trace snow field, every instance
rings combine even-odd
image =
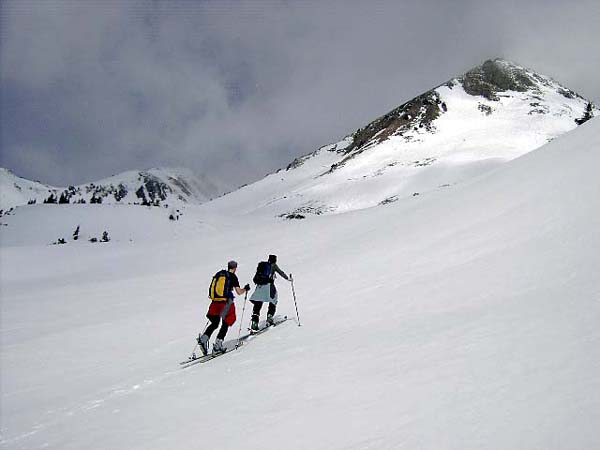
[[[275,221],[269,213],[225,219],[204,206],[186,209],[186,221],[202,220],[211,233],[199,234],[191,226],[173,240],[171,227],[155,231],[161,239],[91,245],[3,247],[1,254],[2,317],[2,443],[7,448],[115,449],[220,448],[444,449],[519,448],[538,449],[595,448],[600,412],[600,284],[597,274],[600,261],[598,154],[600,124],[595,119],[550,144],[477,179],[382,207],[294,222]],[[230,258],[238,259],[240,283],[250,282],[256,263],[270,253],[278,253],[282,269],[294,274],[302,327],[289,322],[260,336],[240,350],[203,365],[180,371],[177,365],[191,350],[196,335],[205,324],[206,292],[211,276]],[[295,315],[289,285],[279,279],[280,314]],[[236,338],[239,322],[228,332],[228,339]],[[239,319],[244,300],[236,300]],[[250,320],[247,304],[243,326]]]

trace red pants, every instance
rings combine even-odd
[[[211,319],[210,315],[211,316],[218,316],[222,318],[225,324],[229,326],[233,325],[235,323],[236,319],[235,304],[231,301],[212,301],[207,314],[207,318]]]

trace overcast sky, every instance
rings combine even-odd
[[[596,1],[370,1],[359,2],[191,1],[1,1],[1,153],[0,164],[22,176],[59,186],[88,182],[126,170],[164,166],[192,168],[196,173],[228,178],[232,187],[258,178],[299,156],[340,138],[396,106],[490,58],[501,56],[550,76],[597,103],[600,99],[600,2]]]

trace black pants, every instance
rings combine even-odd
[[[260,312],[264,302],[256,301],[250,301],[253,305],[252,321],[253,320],[254,320],[258,321],[260,316]],[[275,315],[276,308],[275,304],[269,302],[268,313],[270,315]]]
[[[204,333],[206,335],[210,338],[213,332],[218,328],[221,317],[220,315],[206,315],[210,322],[209,326],[207,327]],[[228,331],[229,326],[225,322],[223,319],[218,335],[217,333],[217,339],[224,339]]]

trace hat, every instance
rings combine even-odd
[[[235,260],[230,260],[227,265],[228,266],[228,270],[237,268],[238,264]]]
[[[277,261],[277,257],[278,256],[270,254],[272,255],[269,255],[268,260],[270,262],[275,263]]]

